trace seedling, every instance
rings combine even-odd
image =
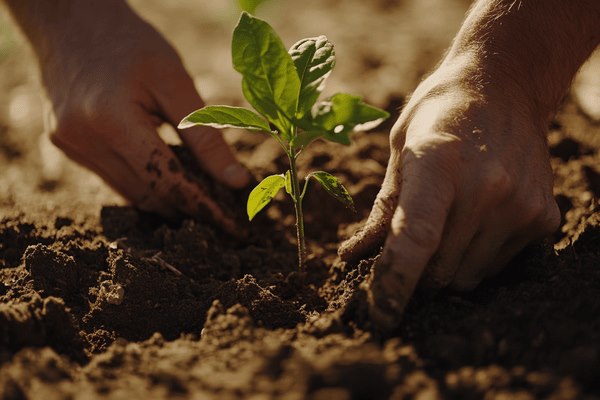
[[[226,106],[208,106],[193,112],[182,120],[178,128],[186,128],[196,125],[206,125],[218,128],[239,128],[267,133],[277,141],[289,159],[289,170],[283,174],[271,175],[262,180],[250,193],[247,203],[247,213],[250,220],[267,205],[283,187],[292,199],[295,210],[299,269],[303,269],[305,253],[304,225],[302,203],[310,180],[314,179],[332,196],[346,206],[353,207],[353,201],[345,187],[332,175],[323,171],[313,171],[305,176],[302,190],[297,172],[297,159],[304,149],[314,140],[319,138],[346,145],[350,144],[349,132],[373,128],[390,115],[385,111],[366,104],[359,97],[342,93],[336,94],[324,101],[315,104],[335,63],[334,47],[325,36],[302,39],[286,51],[280,38],[269,24],[244,12],[233,32],[232,47],[233,66],[242,76],[242,88],[244,96],[257,112],[246,108]]]

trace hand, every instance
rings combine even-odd
[[[468,57],[443,64],[436,72],[419,86],[391,131],[391,154],[384,182],[364,228],[340,247],[340,256],[346,260],[355,259],[377,248],[386,237],[383,252],[375,265],[370,284],[370,315],[382,328],[393,329],[418,282],[431,287],[448,287],[459,290],[471,290],[484,279],[495,274],[528,243],[552,233],[559,225],[560,215],[552,194],[552,177],[545,137],[546,115],[536,115],[526,95],[509,79],[502,80],[503,74],[495,74],[493,84],[480,77],[476,61]]]
[[[176,126],[184,116],[203,105],[191,79],[171,45],[156,31],[141,19],[122,1],[106,1],[82,6],[81,2],[71,3],[70,18],[61,19],[59,25],[46,27],[52,39],[41,42],[38,53],[42,66],[43,80],[53,105],[56,123],[51,133],[51,140],[71,158],[95,172],[127,199],[142,209],[168,216],[178,213],[196,215],[207,212],[228,230],[235,230],[232,220],[226,217],[215,201],[197,185],[186,178],[182,167],[173,153],[156,132],[156,127],[165,122]],[[203,127],[178,132],[183,142],[189,147],[201,166],[216,179],[234,188],[241,188],[249,182],[249,174],[238,162],[218,130]]]
[[[365,228],[339,248],[343,260],[357,258],[385,241],[383,252],[370,277],[369,308],[371,316],[383,329],[395,329],[403,310],[418,282],[435,287],[447,286],[460,290],[472,289],[483,279],[496,273],[527,244],[551,233],[558,227],[560,219],[558,208],[552,196],[552,177],[545,135],[548,119],[556,110],[578,68],[600,42],[600,3],[596,1],[569,2],[554,0],[543,2],[521,2],[516,6],[513,0],[480,0],[475,2],[445,58],[436,71],[418,87],[392,130],[391,139],[391,154],[385,179]]]

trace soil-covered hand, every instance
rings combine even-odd
[[[548,118],[556,108],[577,68],[600,40],[600,30],[594,18],[584,18],[578,29],[578,18],[587,15],[586,7],[553,0],[548,9],[535,2],[522,2],[517,8],[512,1],[481,1],[476,4],[446,58],[434,73],[419,86],[391,132],[391,155],[383,185],[364,228],[339,248],[341,257],[347,260],[356,259],[386,242],[370,278],[369,309],[371,317],[384,329],[393,329],[398,323],[403,310],[418,283],[432,287],[449,287],[459,290],[472,289],[485,278],[497,273],[518,252],[529,243],[550,234],[560,225],[560,215],[552,193],[553,182],[545,136]],[[600,17],[600,6],[596,3],[593,8]],[[557,54],[546,54],[555,47]]]
[[[456,77],[457,67],[445,67],[421,84],[392,130],[391,137],[391,156],[383,185],[364,229],[342,246],[341,252],[344,259],[354,258],[379,245],[387,235],[382,255],[375,267],[370,289],[374,304],[389,312],[401,312],[421,277],[424,284],[435,287],[450,287],[461,290],[472,289],[483,279],[496,273],[525,245],[554,231],[560,222],[560,215],[552,194],[552,176],[544,133],[544,120],[533,119],[528,106],[521,98],[508,96],[501,92],[473,90],[473,83]]]
[[[228,230],[234,230],[233,223],[204,191],[186,178],[182,167],[173,153],[156,132],[157,126],[165,122],[176,126],[183,117],[203,103],[174,49],[158,32],[140,18],[122,1],[109,0],[95,3],[63,0],[48,6],[38,1],[30,0],[22,3],[8,1],[9,6],[31,41],[40,61],[44,83],[53,106],[55,122],[50,134],[51,140],[71,158],[94,171],[126,198],[141,208],[168,216],[179,213],[190,215],[210,214]],[[206,127],[198,127],[178,133],[202,166],[216,179],[234,188],[240,188],[249,182],[249,174],[238,162],[218,130]]]

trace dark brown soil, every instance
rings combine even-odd
[[[292,213],[288,204],[278,201],[251,224],[244,239],[234,239],[203,221],[189,219],[167,222],[124,205],[96,179],[57,156],[40,137],[40,117],[33,108],[34,123],[21,125],[10,111],[19,95],[36,107],[35,84],[20,68],[31,63],[31,56],[18,45],[7,58],[0,58],[0,86],[7,94],[0,112],[0,340],[0,399],[176,398],[405,399],[534,399],[600,399],[600,126],[586,118],[569,98],[552,125],[549,140],[555,177],[555,193],[563,215],[564,227],[546,242],[529,247],[500,276],[467,295],[449,292],[418,293],[410,304],[400,329],[392,335],[381,335],[367,318],[363,282],[374,260],[369,258],[355,265],[343,263],[336,256],[337,246],[367,214],[382,180],[389,152],[387,131],[357,134],[351,147],[318,143],[303,158],[302,169],[324,169],[340,177],[355,198],[357,213],[342,209],[319,188],[311,187],[306,206],[307,237],[310,255],[305,276],[297,272]],[[427,52],[419,48],[426,22],[414,22],[405,36],[411,61],[406,87],[383,88],[377,100],[397,116],[397,106],[422,74],[434,64],[444,46],[445,31],[454,31],[466,6],[466,1],[441,2],[450,27],[434,25]],[[285,169],[285,161],[274,144],[257,135],[232,133],[228,137],[257,178]],[[398,55],[384,57],[374,66],[378,47],[362,48],[357,35],[340,34],[350,27],[331,28],[340,48],[353,47],[366,61],[341,72],[359,81],[349,89],[367,96],[370,89],[361,86]],[[364,6],[352,1],[350,7],[367,7],[373,15],[405,15],[406,20],[420,9],[413,2],[380,1]],[[209,184],[234,214],[244,203],[245,192],[233,193]],[[176,12],[157,1],[150,1],[148,17],[165,30],[164,18]],[[317,15],[315,2],[308,2],[306,15],[334,16],[340,6],[328,0]],[[292,39],[320,33],[293,24],[283,32]],[[177,148],[179,156],[200,181],[207,184],[184,149]],[[181,46],[187,39],[176,28],[171,38]],[[358,29],[368,36],[369,26]],[[276,11],[266,9],[270,19]]]

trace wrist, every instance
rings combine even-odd
[[[89,39],[102,41],[101,32],[119,28],[121,17],[134,13],[123,0],[104,0],[97,2],[85,2],[78,0],[56,0],[52,1],[40,0],[4,0],[13,17],[31,44],[39,62],[43,64],[57,57],[64,57],[71,53],[74,47],[92,48],[95,43]]]
[[[556,111],[577,70],[600,42],[600,2],[584,0],[574,2],[567,2],[560,0],[523,0],[517,4],[511,0],[481,0],[476,3],[456,38],[444,62],[450,62],[470,53],[482,85],[486,85],[511,94],[522,93],[531,105],[535,114],[549,116]],[[500,86],[494,81],[501,81]]]

